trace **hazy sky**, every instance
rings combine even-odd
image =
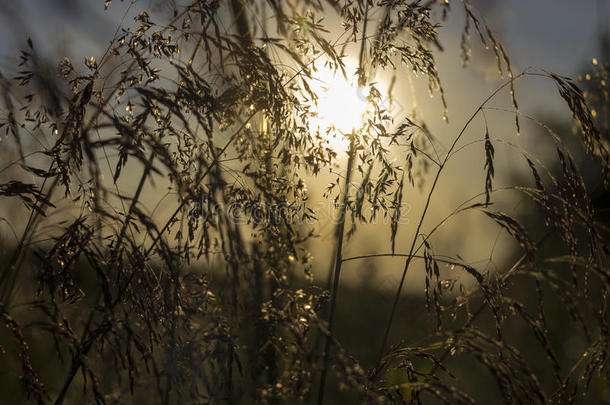
[[[538,65],[566,74],[574,73],[582,62],[596,52],[596,27],[601,17],[596,5],[600,0],[504,0],[500,1],[478,0],[491,24],[500,35],[513,59],[519,67]],[[110,38],[128,2],[114,0],[108,11],[104,11],[104,0],[22,0],[0,4],[0,16],[5,17],[1,27],[0,54],[3,58],[14,53],[14,41],[19,39],[11,35],[12,23],[29,33],[36,42],[46,41],[57,46],[61,44],[90,46],[93,42],[103,46]],[[150,0],[139,0],[137,8],[148,8],[152,4]],[[451,22],[457,27],[463,22],[455,20]]]
[[[488,21],[506,46],[516,72],[530,66],[540,67],[565,75],[574,76],[594,57],[598,57],[597,30],[601,19],[596,0],[479,0]],[[31,36],[38,51],[58,54],[58,60],[65,54],[78,63],[88,56],[100,55],[112,37],[128,4],[114,0],[109,10],[104,11],[104,0],[21,0],[12,2],[0,1],[0,71],[10,71],[18,60],[15,44],[24,45],[27,34]],[[456,1],[456,12],[441,31],[441,39],[447,51],[439,56],[441,78],[444,83],[450,110],[449,125],[439,120],[430,123],[430,127],[442,142],[448,142],[459,130],[465,119],[499,83],[492,52],[485,53],[477,43],[476,33],[472,32],[473,54],[472,67],[462,70],[459,55],[459,48],[464,17]],[[447,190],[441,199],[433,201],[432,210],[438,212],[437,217],[431,216],[432,222],[469,196],[480,191],[482,183],[470,176],[470,172],[480,175],[482,164],[479,149],[464,154],[464,160],[457,160],[455,168],[442,177],[439,188]],[[520,105],[524,111],[550,114],[567,111],[550,83],[540,80],[529,79],[516,85]],[[430,100],[423,84],[416,93],[424,114],[439,117],[439,97]],[[500,116],[496,120],[498,130],[493,136],[511,136],[513,117],[504,118]],[[452,246],[459,252],[461,244],[485,251],[486,247],[463,236],[460,240],[444,241],[446,246]],[[382,251],[388,239],[378,237],[376,229],[363,234],[363,242],[372,235],[377,244],[368,242],[371,251]],[[397,95],[406,112],[410,107],[413,96],[402,80],[402,88],[397,89]],[[497,163],[498,178],[506,167],[513,170],[517,163],[498,152]],[[417,218],[422,205],[421,196],[411,192],[406,198],[413,207],[412,217]],[[466,217],[463,222],[454,226],[487,226],[479,219]],[[525,135],[515,140],[531,147],[538,142]],[[150,8],[151,1],[138,1],[133,12]],[[473,124],[471,137],[483,134],[479,122]],[[414,227],[405,227],[402,236],[407,240]],[[504,97],[498,103],[509,108],[508,97]],[[475,249],[469,259],[480,259]],[[125,24],[134,23],[130,15]],[[325,237],[323,233],[320,242],[325,244]],[[488,238],[487,244],[493,243],[493,238]],[[363,253],[361,247],[355,250]]]
[[[580,68],[583,60],[587,60],[597,53],[597,31],[599,19],[597,4],[600,0],[506,0],[495,2],[496,6],[491,11],[490,18],[494,27],[500,34],[512,57],[521,68],[531,65],[544,67],[562,74],[572,74]],[[606,20],[610,19],[610,15],[606,14]],[[482,0],[478,3],[486,2]]]

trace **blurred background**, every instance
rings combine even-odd
[[[609,2],[605,0],[584,0],[577,3],[565,0],[510,1],[473,1],[504,44],[516,73],[530,67],[540,68],[573,78],[584,78],[594,59],[601,63],[608,58],[608,26],[610,19]],[[153,16],[169,16],[176,6],[174,1],[137,0],[126,15],[129,1],[77,0],[29,0],[0,4],[0,72],[6,77],[16,76],[18,70],[19,50],[27,47],[27,39],[32,38],[42,70],[55,75],[60,59],[57,55],[67,56],[78,65],[84,58],[102,54],[121,23],[132,24],[133,18],[145,9]],[[439,32],[444,51],[435,53],[448,104],[448,122],[443,121],[440,99],[429,95],[426,78],[396,76],[392,71],[378,73],[375,78],[386,93],[391,86],[393,102],[391,110],[396,123],[406,116],[415,116],[424,121],[437,141],[437,152],[441,154],[481,102],[504,81],[499,77],[494,53],[474,43],[470,66],[462,67],[460,48],[465,16],[461,7],[455,6]],[[446,225],[453,231],[443,232],[444,238],[435,241],[435,246],[449,254],[460,252],[466,261],[473,263],[488,260],[497,267],[511,258],[510,237],[501,235],[488,219],[466,214]],[[443,194],[433,200],[427,223],[430,228],[456,207],[482,190],[483,144],[475,143],[462,150],[453,161],[451,170],[441,177],[439,188]],[[571,132],[571,115],[550,80],[527,78],[516,83],[516,93],[521,113],[541,120],[564,133]],[[541,156],[552,155],[555,150],[540,135],[538,126],[524,118],[521,136],[515,136],[512,113],[505,111],[486,113],[492,138],[509,139],[516,145]],[[498,145],[495,186],[499,188],[527,175],[529,167],[511,145]],[[378,253],[386,248],[390,235],[386,224],[366,225],[348,245],[346,254]],[[395,259],[376,259],[374,269],[364,260],[349,265],[348,280],[375,277],[391,290],[396,283],[397,273],[391,269]],[[408,242],[413,230],[408,221],[419,217],[423,204],[425,183],[403,198],[404,210],[398,240]],[[337,176],[321,174],[307,185],[312,205],[316,205],[322,216],[332,217],[333,209],[321,197],[325,187]],[[318,244],[311,247],[321,268],[326,269],[329,261],[328,242],[332,237],[332,226],[319,228]],[[149,189],[151,209],[156,206],[159,216],[169,216],[175,201],[171,198],[158,199],[158,190]],[[507,206],[500,207],[512,214],[525,214],[527,210],[518,197],[502,197]],[[475,122],[470,127],[463,142],[479,140],[484,132],[483,122]],[[15,240],[6,223],[0,222],[0,249]],[[15,152],[9,139],[0,146],[0,161],[10,162]],[[507,90],[494,99],[491,105],[499,109],[512,109]],[[136,177],[130,181],[126,178],[118,185],[120,190],[134,189]],[[412,272],[414,292],[420,290],[421,272]],[[331,27],[339,16],[329,12],[325,18]],[[342,171],[346,159],[341,153],[337,165],[337,173]],[[477,229],[471,238],[460,229]],[[358,62],[347,57],[348,66],[356,66]],[[596,175],[598,168],[592,164],[589,169]],[[0,176],[10,176],[10,172],[2,172]],[[507,249],[494,249],[499,244]]]
[[[582,86],[586,88],[587,76],[595,60],[599,64],[610,61],[610,3],[606,0],[531,0],[474,0],[505,46],[516,73],[533,66],[582,80]],[[0,73],[7,79],[18,73],[19,49],[25,49],[30,38],[39,57],[40,69],[54,75],[61,57],[66,56],[76,63],[102,54],[124,18],[125,24],[132,24],[134,16],[145,10],[154,15],[169,15],[174,8],[173,1],[137,1],[127,15],[128,2],[95,0],[25,0],[16,2],[0,1]],[[394,77],[393,72],[380,72],[376,78],[387,91],[392,82],[394,103],[392,107],[396,122],[415,113],[419,119],[425,120],[441,154],[483,100],[503,82],[498,76],[494,53],[475,44],[470,66],[462,67],[460,47],[465,17],[460,7],[456,7],[440,30],[444,51],[436,52],[448,106],[448,123],[441,119],[442,108],[437,96],[430,98],[425,78]],[[402,261],[395,258],[351,261],[344,266],[345,296],[338,309],[338,333],[345,337],[345,345],[366,360],[372,361],[373,354],[366,352],[367,343],[379,338],[371,331],[379,330],[384,321],[369,310],[380,305],[389,305],[402,271]],[[493,271],[514,263],[516,247],[513,240],[482,215],[466,214],[446,225],[446,231],[432,241],[438,254],[452,255],[459,253],[465,262]],[[460,204],[481,192],[484,184],[482,143],[474,143],[456,156],[449,171],[442,177],[438,188],[443,191],[433,201],[424,229],[430,229]],[[569,139],[572,133],[571,115],[551,82],[542,79],[526,78],[515,85],[521,114],[537,117]],[[515,134],[514,115],[503,110],[512,109],[507,90],[491,104],[499,110],[487,113],[492,138],[505,139],[540,156],[549,156],[554,152],[535,124],[523,119],[520,135]],[[400,312],[401,324],[395,333],[416,342],[423,330],[410,330],[409,324],[430,323],[423,308],[422,268],[416,268],[408,274],[405,293],[409,298]],[[528,165],[510,144],[496,146],[496,188],[511,184],[530,184]],[[368,224],[359,227],[359,232],[347,242],[344,257],[387,252],[390,235],[387,224]],[[0,257],[10,250],[25,224],[25,211],[18,205],[0,200]],[[404,252],[414,233],[413,221],[421,214],[427,183],[415,187],[404,196],[406,208],[397,238],[397,252]],[[314,270],[318,278],[325,280],[331,254],[332,227],[329,221],[317,229],[319,236],[311,247],[315,261]],[[159,218],[169,217],[176,199],[159,197],[164,185],[161,181],[154,190],[150,185],[145,191],[150,210],[157,209]],[[526,221],[537,214],[515,194],[506,196],[499,208]],[[599,167],[575,148],[574,153],[580,161],[591,189],[598,190]],[[337,176],[324,172],[308,184],[311,202],[321,201],[325,186]],[[17,158],[12,141],[1,133],[0,168]],[[464,144],[482,138],[485,124],[477,121],[470,126]],[[131,179],[123,179],[118,186],[121,191],[133,190],[140,171]],[[610,402],[610,389],[607,384],[599,389],[599,396],[591,400]],[[482,385],[483,377],[467,376],[463,377],[473,386]],[[608,205],[607,195],[594,195],[603,211]],[[481,399],[494,403],[493,394],[481,389]],[[544,228],[533,228],[534,239],[544,233]],[[3,182],[11,179],[9,170],[0,173]],[[341,172],[345,159],[339,157],[336,170]],[[322,204],[320,208],[332,216],[332,207]],[[330,13],[326,18],[332,23],[339,17]],[[568,344],[563,353],[570,357],[571,350]],[[412,313],[419,313],[421,318],[413,319]],[[39,362],[45,357],[41,350]],[[364,319],[369,326],[363,329]]]
[[[602,62],[608,58],[608,36],[609,6],[607,0],[584,0],[577,3],[565,0],[509,1],[474,1],[506,47],[515,73],[530,67],[538,67],[573,78],[584,77],[594,59]],[[117,0],[29,0],[20,2],[1,2],[0,7],[0,73],[9,78],[18,74],[19,50],[27,47],[27,39],[31,38],[39,58],[40,68],[49,72],[50,77],[57,72],[58,55],[67,56],[77,64],[88,57],[102,54],[121,23],[131,24],[135,16],[145,9],[153,16],[169,15],[176,6],[173,1],[137,0],[126,14],[130,2]],[[502,83],[493,52],[475,44],[469,67],[462,67],[460,49],[465,16],[461,8],[456,6],[439,32],[444,51],[435,52],[448,104],[448,122],[441,120],[442,109],[438,97],[430,98],[425,78],[392,77],[393,71],[378,73],[376,79],[386,92],[392,83],[393,100],[392,113],[396,123],[413,113],[427,124],[431,134],[437,139],[437,151],[441,154],[472,113],[485,98]],[[431,227],[457,206],[482,190],[483,144],[473,144],[457,155],[450,170],[442,177],[439,188],[444,194],[433,200],[428,223]],[[498,265],[511,258],[510,249],[493,249],[499,243],[511,243],[497,238],[497,229],[485,219],[467,214],[449,224],[456,231],[475,228],[482,231],[473,234],[487,236],[477,240],[449,237],[455,232],[443,232],[447,239],[434,241],[439,250],[452,249],[448,254],[460,252],[469,263],[487,259],[493,250],[492,262]],[[548,80],[528,78],[515,84],[521,114],[534,116],[565,132],[571,131],[571,118],[567,108]],[[524,160],[514,153],[513,147],[500,145],[497,155],[495,184],[497,188],[510,184],[529,170]],[[387,227],[367,225],[348,246],[346,254],[379,252],[389,241]],[[535,124],[523,120],[522,136],[511,137],[514,143],[539,155],[554,153],[542,139]],[[407,223],[421,212],[423,193],[419,189],[405,195],[403,217],[398,239],[407,242],[414,231]],[[515,132],[512,126],[513,116],[505,111],[488,112],[492,138],[506,138]],[[320,199],[323,189],[336,177],[323,175],[308,183],[311,202],[320,204],[321,215],[333,216],[333,210]],[[332,226],[319,229],[319,244],[311,247],[322,268],[328,265],[327,241],[332,237]],[[395,260],[378,259],[374,276],[391,289],[397,279],[394,270],[385,271]],[[155,199],[156,190],[145,190],[151,194],[151,209],[159,203],[159,216],[168,215],[174,202],[171,198]],[[348,279],[358,278],[372,271],[366,260],[351,264]],[[482,122],[475,122],[470,128],[464,142],[480,139],[485,131]],[[0,146],[0,160],[10,162],[15,152],[9,139]],[[512,109],[507,91],[495,98],[491,105],[500,109]],[[520,210],[520,200],[505,196],[506,210],[514,215]],[[5,223],[0,223],[1,246],[10,244],[11,232]],[[118,188],[125,190],[135,187],[135,177],[132,182],[126,179]],[[332,24],[338,17],[330,12],[326,19]],[[341,172],[344,156],[339,157],[337,171]],[[407,283],[419,292],[420,282]],[[422,272],[412,272],[413,277],[420,277]],[[17,221],[13,226],[24,226]]]

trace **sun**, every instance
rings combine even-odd
[[[318,130],[334,150],[348,150],[349,143],[346,135],[358,130],[362,125],[367,109],[367,98],[365,89],[357,86],[356,66],[348,61],[344,61],[347,81],[340,70],[335,70],[327,66],[320,67],[314,74],[314,79],[310,84],[311,89],[318,96],[317,105],[314,105],[315,114],[311,124],[314,130]]]

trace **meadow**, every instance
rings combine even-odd
[[[541,67],[515,68],[507,47],[476,3],[468,0],[185,0],[168,2],[100,1],[91,3],[119,16],[106,30],[101,53],[71,56],[48,51],[39,41],[26,36],[14,67],[3,63],[0,84],[0,386],[0,403],[101,404],[610,404],[609,245],[610,174],[608,53],[590,56],[581,77],[567,77]],[[480,88],[450,94],[459,79],[440,64],[440,55],[457,55],[451,62],[492,87],[474,106],[468,102]],[[533,98],[562,105],[562,122],[521,106]],[[439,33],[456,14],[464,23],[447,45]]]

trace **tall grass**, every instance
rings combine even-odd
[[[492,398],[502,403],[568,403],[598,401],[608,391],[610,332],[608,325],[608,231],[587,187],[595,183],[602,194],[609,183],[607,63],[595,60],[594,85],[584,93],[573,80],[536,67],[516,73],[501,41],[470,1],[233,1],[227,2],[188,0],[166,13],[149,14],[131,3],[104,54],[77,63],[62,57],[51,82],[44,72],[45,61],[29,39],[15,78],[2,77],[4,148],[0,188],[4,206],[20,202],[27,219],[3,218],[17,238],[0,270],[0,312],[7,332],[0,336],[5,370],[2,385],[19,396],[12,382],[19,382],[26,399],[40,403],[326,403],[341,401],[368,403],[476,403]],[[414,112],[396,123],[374,78],[376,72],[393,71],[398,78],[424,77],[441,102],[438,120],[447,119],[447,105],[434,53],[443,50],[438,32],[442,22],[454,11],[466,16],[461,47],[464,65],[471,63],[471,36],[494,56],[502,84],[477,106],[442,152],[425,123]],[[383,257],[403,261],[393,272],[400,277],[387,305],[379,301],[368,311],[361,336],[345,336],[339,325],[342,304],[362,308],[359,299],[342,299],[341,271],[343,263]],[[438,251],[434,241],[450,221],[469,213],[486,218],[515,241],[515,261],[495,270]],[[359,63],[353,78],[365,91],[368,111],[350,134],[315,126],[317,94],[311,89],[322,64],[348,77],[344,59],[351,57]],[[483,159],[480,190],[435,224],[431,213],[449,164],[468,149],[479,147]],[[327,283],[319,282],[309,246],[323,222],[312,209],[307,184],[339,164],[346,165],[324,195],[338,207]],[[563,98],[573,117],[575,136],[555,132],[552,127],[519,110],[516,82],[550,80],[559,92],[544,96]],[[346,257],[344,248],[361,225],[389,217],[387,251]],[[528,183],[494,187],[497,147],[529,169]],[[420,183],[425,201],[408,241],[399,233],[403,195],[417,190]],[[403,314],[407,275],[419,269],[424,272],[420,310]],[[538,156],[513,142],[514,135],[533,136],[534,128],[554,146],[554,158]],[[535,215],[517,217],[499,209],[512,195],[521,194]],[[509,114],[515,125],[510,138],[494,137],[491,114]],[[333,133],[350,141],[345,163],[327,140]],[[594,177],[581,175],[580,155],[594,159]],[[469,141],[475,122],[484,125],[485,133]],[[364,349],[345,345],[348,340],[360,340]],[[494,106],[497,100],[508,100],[509,109]],[[572,355],[566,356],[562,347],[568,340]],[[369,284],[360,298],[378,289]],[[468,373],[481,377],[474,387]]]

